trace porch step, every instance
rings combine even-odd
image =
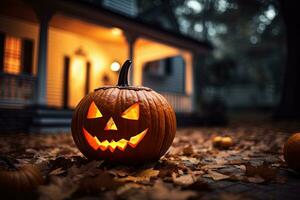
[[[24,108],[22,109],[0,108],[0,134],[7,133],[22,133],[26,132],[37,133],[47,133],[70,132],[70,128],[72,116],[72,110],[65,110],[50,108],[44,107],[46,108]],[[178,127],[184,127],[188,126],[193,127],[207,125],[225,125],[227,121],[225,116],[219,113],[212,114],[190,113],[176,113]]]
[[[36,114],[33,118],[33,122],[30,129],[30,132],[36,132],[40,133],[49,132],[70,132],[71,121],[72,117],[72,110],[59,110],[43,109],[38,111],[37,109]],[[177,123],[177,127],[185,127],[189,126],[193,127],[207,125],[225,125],[227,122],[225,115],[220,114],[210,115],[198,113],[176,113]]]
[[[28,132],[28,126],[31,122],[32,112],[32,110],[28,110],[23,108],[0,108],[0,134],[15,133],[21,133]]]
[[[71,130],[70,128],[72,116],[72,110],[66,110],[46,108],[39,108],[34,111],[34,114],[32,118],[32,122],[30,126],[29,131],[33,133],[46,133],[65,132],[70,132]]]

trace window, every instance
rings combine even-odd
[[[4,53],[4,64],[3,71],[7,73],[14,74],[19,74],[21,71],[21,46],[22,42],[20,38],[10,36],[6,36],[5,40]]]
[[[176,93],[180,93],[185,94],[185,74],[186,64],[184,58],[181,56],[177,56],[173,57],[164,58],[159,60],[155,60],[144,63],[142,76],[143,84],[144,86],[149,87],[157,91],[162,92]]]
[[[18,74],[23,73],[32,74],[33,54],[33,41],[31,40],[4,34],[0,32],[0,71],[11,74]]]

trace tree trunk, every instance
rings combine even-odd
[[[275,117],[282,119],[295,118],[300,118],[300,52],[300,22],[299,18],[300,18],[298,3],[297,1],[280,0],[282,11],[283,16],[286,28],[287,44],[287,60],[285,68],[281,100],[277,111]]]

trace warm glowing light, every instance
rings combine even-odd
[[[111,70],[115,72],[119,71],[121,66],[120,67],[120,63],[116,62],[113,62],[110,67]]]
[[[134,120],[138,120],[139,118],[139,103],[136,103],[134,104],[127,109],[122,113],[122,118]]]
[[[19,74],[21,71],[21,58],[22,44],[22,40],[19,38],[10,36],[6,36],[5,40],[4,51],[4,69],[3,67],[4,72],[14,74]]]
[[[90,106],[88,111],[87,118],[89,119],[98,118],[102,117],[102,114],[96,105],[94,101],[93,101]]]
[[[139,134],[135,136],[131,137],[128,143],[132,148],[135,148],[144,137],[148,130],[147,128],[146,130],[145,130]]]
[[[105,128],[103,129],[106,130],[118,130],[116,125],[112,117],[111,117],[108,121]]]
[[[115,28],[117,27],[113,28],[112,27],[111,31],[114,36],[120,36],[122,34],[122,30],[119,28]]]
[[[99,145],[100,144],[98,139],[93,137],[84,129],[83,128],[84,135],[86,140],[93,149],[96,150],[98,149]]]
[[[107,140],[102,141],[102,143],[95,135],[94,137],[88,133],[88,131],[83,128],[83,132],[86,140],[91,147],[95,150],[97,150],[99,149],[103,151],[109,149],[110,152],[114,152],[116,148],[117,148],[122,151],[124,151],[128,145],[134,148],[140,143],[146,134],[148,130],[149,129],[146,129],[137,135],[134,136],[129,139],[129,141],[125,139],[121,139],[118,141],[111,140],[110,142]]]
[[[70,107],[76,107],[76,106],[85,94],[86,73],[87,72],[86,67],[86,61],[84,57],[82,56],[73,56],[71,60],[70,70],[69,79],[69,101],[68,103]]]

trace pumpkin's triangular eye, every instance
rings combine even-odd
[[[94,101],[93,101],[90,106],[88,111],[87,118],[89,119],[98,118],[102,117],[102,114],[96,105]]]
[[[122,113],[121,117],[126,119],[137,120],[139,119],[139,103],[136,103],[134,104],[127,109]]]

